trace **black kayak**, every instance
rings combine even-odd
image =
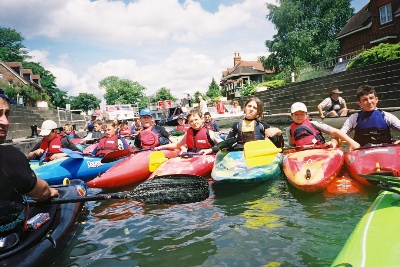
[[[29,208],[29,219],[39,213],[49,213],[50,219],[35,230],[28,230],[24,235],[25,238],[21,240],[17,246],[8,251],[0,252],[0,266],[50,266],[59,258],[64,251],[74,235],[77,229],[82,212],[84,203],[80,202],[77,203],[54,204],[39,206],[34,206]],[[72,180],[70,185],[62,186],[56,186],[59,192],[60,198],[69,198],[82,196],[86,195],[86,189],[84,183],[80,180]]]

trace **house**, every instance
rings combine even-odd
[[[364,49],[368,49],[381,43],[390,43],[392,44],[400,42],[400,0],[370,0],[361,10],[348,20],[346,24],[336,37],[340,41],[342,55],[356,53],[356,52]]]
[[[228,99],[232,99],[239,90],[242,85],[246,82],[250,83],[250,81],[259,82],[263,82],[263,75],[273,75],[274,72],[270,70],[265,70],[261,62],[257,61],[245,61],[241,60],[239,53],[234,53],[233,63],[234,63],[232,68],[227,68],[227,70],[222,72],[222,76],[220,82],[220,86],[226,89]]]
[[[33,74],[31,69],[24,69],[21,62],[4,62],[0,60],[0,87],[11,87],[17,89],[26,86],[32,86],[37,90],[40,95],[44,93],[49,94],[46,90],[41,87],[40,80],[40,75]],[[26,106],[35,106],[34,101],[26,101]]]

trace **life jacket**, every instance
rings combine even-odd
[[[387,124],[384,118],[384,113],[378,109],[371,112],[367,112],[363,111],[359,112],[357,117],[355,131],[354,140],[362,146],[369,143],[375,144],[386,143],[392,143],[392,138],[390,132],[390,128]]]
[[[243,144],[250,141],[260,140],[264,140],[265,138],[264,131],[264,127],[260,122],[256,120],[252,120],[249,124],[243,123],[244,120],[240,120],[238,123],[238,142],[243,143]]]
[[[131,130],[129,128],[125,130],[121,130],[120,129],[119,134],[123,136],[126,135],[130,135],[131,134]]]
[[[73,130],[68,134],[67,134],[64,132],[63,132],[59,135],[65,136],[69,139],[71,139],[75,138],[75,131]]]
[[[119,137],[116,135],[115,135],[111,137],[105,137],[101,138],[99,142],[97,147],[96,156],[103,156],[107,154],[108,153],[119,150],[118,147],[118,141]]]
[[[213,141],[210,139],[209,134],[209,129],[207,129],[204,125],[200,130],[196,131],[192,128],[188,129],[187,133],[186,134],[186,144],[189,152],[196,152],[201,150],[202,149],[208,149],[213,147],[214,145]]]
[[[65,137],[62,135],[56,135],[58,136],[49,142],[44,138],[43,138],[41,143],[39,147],[45,151],[47,150],[46,155],[44,159],[44,161],[49,161],[51,156],[54,154],[58,153],[62,153],[62,151],[60,149],[62,148],[62,144],[61,139]]]
[[[19,231],[24,229],[27,217],[28,210],[28,206],[25,197],[21,196],[22,198],[22,202],[12,201],[0,201],[0,238],[6,236],[11,233]]]
[[[340,109],[340,104],[339,97],[336,101],[331,95],[330,97],[331,101],[331,105],[329,109],[327,111],[329,112],[333,110],[338,111],[336,112],[340,111],[341,107]]]
[[[300,146],[313,144],[317,145],[326,143],[325,142],[324,137],[323,137],[321,132],[313,127],[311,123],[311,119],[307,118],[307,119],[302,122],[304,123],[298,124],[294,123],[290,124],[290,132],[292,144],[296,146]],[[312,141],[316,141],[315,143]]]
[[[205,127],[210,130],[214,131],[215,129],[213,126],[214,120],[209,121],[211,122],[204,122],[204,127]]]
[[[190,127],[190,125],[189,124],[186,124],[182,125],[177,125],[176,128],[177,131],[187,131]]]
[[[143,130],[139,132],[142,149],[153,148],[154,148],[160,145],[164,145],[169,143],[169,139],[163,136],[162,136],[154,126],[151,126],[151,129],[147,130]]]
[[[216,108],[218,114],[224,114],[225,110],[225,106],[223,104],[219,105],[217,103]]]
[[[88,122],[88,131],[91,132],[94,130],[94,120],[93,122],[92,120]]]

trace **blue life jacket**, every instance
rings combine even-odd
[[[357,120],[357,124],[355,130],[354,140],[363,146],[369,143],[375,144],[386,143],[391,143],[392,137],[391,139],[390,128],[387,124],[384,118],[384,113],[378,109],[371,112],[361,111],[358,115]]]

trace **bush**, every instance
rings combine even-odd
[[[400,58],[400,43],[394,44],[390,44],[382,43],[370,49],[364,51],[352,59],[347,67],[347,70],[353,68],[360,67],[372,64],[395,59]]]
[[[257,86],[262,87],[267,87],[269,89],[278,87],[283,86],[287,83],[286,82],[285,80],[271,80],[273,81],[269,81],[261,83]]]

